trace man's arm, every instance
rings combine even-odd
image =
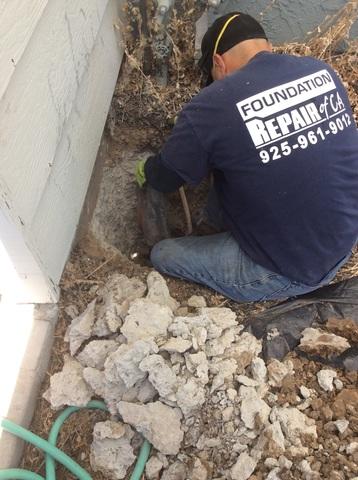
[[[177,173],[163,165],[161,158],[161,154],[157,154],[159,155],[149,157],[145,163],[144,168],[145,178],[149,185],[156,190],[165,193],[169,193],[178,190],[185,182]]]
[[[144,166],[145,179],[151,187],[159,191],[166,193],[174,191],[178,189],[185,183],[192,185],[198,185],[203,178],[208,175],[209,169],[208,154],[204,149],[194,130],[188,117],[184,110],[180,115],[176,124],[169,138],[165,144],[161,152],[155,156],[149,157]]]

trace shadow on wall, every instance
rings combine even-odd
[[[235,10],[240,10],[254,16],[257,20],[261,21],[266,32],[273,44],[281,44],[287,42],[298,41],[302,41],[306,38],[308,33],[315,29],[326,17],[336,13],[341,8],[349,2],[345,0],[310,0],[222,0],[220,6],[214,9],[210,9],[209,18],[209,25],[217,17]],[[358,21],[356,21],[352,28],[350,35],[351,38],[358,38]]]

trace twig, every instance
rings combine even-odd
[[[117,253],[113,255],[92,271],[92,272],[85,276],[85,279],[87,279],[95,273],[102,268],[111,261],[117,256]]]

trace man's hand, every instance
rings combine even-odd
[[[136,180],[140,188],[141,187],[142,188],[146,181],[145,173],[144,168],[146,161],[146,159],[139,160],[136,166],[135,174]]]

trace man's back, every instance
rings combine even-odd
[[[241,247],[252,260],[272,271],[308,285],[315,285],[347,254],[356,241],[358,232],[358,135],[346,93],[338,78],[329,66],[317,60],[260,52],[243,68],[205,89],[185,108],[173,133],[161,154],[163,164],[175,171],[189,183],[197,183],[210,171],[214,172],[215,186],[228,226]]]

